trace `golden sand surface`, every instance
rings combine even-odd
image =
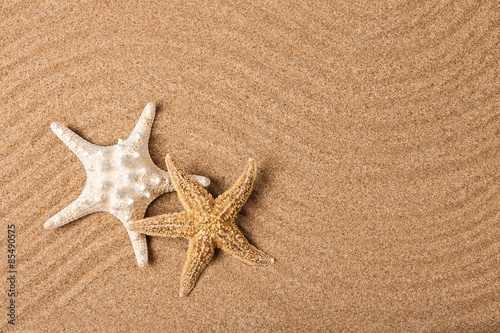
[[[234,1],[126,1],[5,1],[0,5],[0,197],[2,296],[1,332],[492,332],[500,330],[500,230],[499,215],[500,121],[499,113],[500,9],[497,1]],[[185,239],[149,237],[150,266],[139,268],[123,225],[108,213],[97,213],[48,232],[42,223],[78,197],[86,181],[83,165],[49,128],[52,121],[60,122],[94,144],[111,145],[131,132],[144,106],[151,100],[159,105],[149,145],[153,161],[164,170],[167,152],[188,172],[208,176],[213,181],[208,189],[215,197],[234,184],[249,156],[256,160],[258,172],[253,193],[235,222],[252,244],[277,259],[275,264],[263,268],[246,265],[219,250],[191,293],[187,298],[178,298],[179,280],[188,245]],[[7,225],[16,225],[16,326],[7,324]],[[153,201],[145,216],[150,216],[183,210],[174,192]]]

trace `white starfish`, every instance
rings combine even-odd
[[[156,198],[164,193],[174,191],[168,173],[155,165],[150,156],[148,148],[148,143],[151,129],[155,114],[155,103],[148,103],[140,117],[138,122],[130,136],[125,141],[118,139],[118,144],[111,146],[99,146],[88,142],[60,123],[55,122],[51,124],[51,128],[54,132],[75,154],[83,164],[86,171],[87,178],[85,186],[79,197],[69,205],[44,223],[44,227],[49,230],[66,224],[93,212],[106,211],[118,218],[125,226],[130,237],[139,267],[145,266],[148,262],[146,235],[127,230],[128,222],[144,218],[147,207]],[[207,177],[192,175],[191,177],[203,186],[208,186],[210,181]]]

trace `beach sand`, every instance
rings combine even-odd
[[[390,2],[382,4],[346,1],[313,1],[163,2],[122,2],[4,1],[0,11],[0,212],[2,227],[3,312],[0,330],[7,332],[370,332],[491,332],[500,330],[499,111],[500,11],[495,1]],[[144,107],[150,100],[158,105],[149,145],[153,161],[164,170],[167,152],[187,172],[211,177],[210,191],[215,197],[233,185],[250,156],[257,161],[258,175],[253,193],[236,222],[251,243],[276,258],[276,264],[265,267],[248,266],[219,249],[188,298],[178,298],[180,276],[189,243],[184,239],[148,237],[150,265],[138,268],[127,233],[119,220],[107,213],[94,213],[55,230],[44,230],[43,223],[79,196],[86,180],[83,165],[49,128],[52,121],[60,122],[94,144],[112,145],[129,135]],[[8,324],[7,236],[10,223],[16,226],[16,326]],[[175,193],[167,193],[150,205],[146,217],[183,210]]]

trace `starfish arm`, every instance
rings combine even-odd
[[[84,165],[87,169],[90,165],[88,156],[94,152],[99,150],[103,148],[89,142],[82,138],[65,126],[57,122],[53,122],[50,127],[53,131],[65,145],[69,147],[71,150],[79,159]]]
[[[188,175],[190,179],[194,181],[200,185],[204,187],[208,187],[210,184],[210,179],[207,177],[199,175]]]
[[[251,265],[267,265],[275,262],[273,258],[249,243],[247,239],[237,227],[233,225],[227,225],[221,227],[217,232],[217,246],[241,261]]]
[[[194,287],[201,273],[211,260],[214,254],[215,246],[212,239],[204,234],[201,233],[190,239],[187,255],[187,258],[182,271],[179,295],[181,297],[186,296]]]
[[[167,153],[166,159],[166,163],[170,178],[174,187],[177,192],[179,199],[187,212],[192,213],[196,212],[211,211],[214,204],[214,201],[211,195],[201,186],[186,175],[182,170],[177,168],[172,161],[169,155]]]
[[[145,151],[147,151],[148,143],[152,126],[154,120],[156,107],[154,103],[152,101],[146,105],[137,123],[132,132],[127,140],[132,146],[144,148]]]
[[[155,198],[165,193],[176,191],[170,179],[169,173],[158,168],[157,169],[157,174],[151,177],[149,181],[152,185],[151,196]],[[195,181],[203,187],[207,187],[210,183],[210,179],[206,177],[198,175],[189,175],[190,178]]]
[[[50,230],[62,226],[71,222],[79,218],[89,214],[95,211],[95,207],[91,200],[87,196],[85,190],[79,197],[66,207],[62,210],[47,220],[44,224],[45,229]]]
[[[131,221],[142,219],[144,217],[147,207],[149,203],[144,201],[137,204],[137,206],[133,209],[131,213],[125,213],[123,214],[117,211],[112,214],[116,217],[122,222],[126,229],[130,239],[136,259],[137,263],[139,267],[145,267],[148,263],[148,252],[146,235],[140,233],[135,231],[129,230],[128,226]]]
[[[127,229],[128,234],[131,241],[134,252],[139,267],[145,267],[148,263],[148,255],[146,235],[133,231]]]
[[[128,227],[129,230],[152,236],[173,237],[183,237],[187,238],[191,237],[195,234],[194,221],[189,216],[187,212],[178,212],[180,213],[166,214],[147,218],[131,222],[129,222]]]
[[[215,214],[220,216],[222,220],[229,220],[233,221],[251,194],[256,176],[256,163],[251,157],[248,161],[243,173],[232,187],[221,195],[215,200],[216,207],[215,210]]]

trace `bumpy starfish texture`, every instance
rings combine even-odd
[[[120,220],[126,227],[129,221],[143,218],[149,204],[160,195],[174,190],[167,172],[157,167],[151,159],[148,148],[148,143],[151,129],[155,114],[155,103],[148,103],[141,115],[131,135],[125,140],[118,139],[118,144],[111,146],[99,146],[88,142],[58,122],[51,123],[51,128],[58,137],[68,146],[84,165],[87,177],[85,186],[79,197],[68,206],[46,221],[43,226],[47,229],[51,229],[62,226],[79,218],[92,213],[102,211],[109,212]],[[146,239],[145,235],[127,229],[134,250],[138,265],[142,267],[148,263],[148,257]],[[190,177],[202,185],[207,187],[210,182],[208,178],[194,175]]]
[[[274,262],[273,258],[251,245],[235,224],[236,217],[252,191],[256,173],[256,164],[253,159],[249,159],[244,172],[233,186],[227,191],[215,199],[203,188],[186,176],[184,172],[175,166],[168,154],[165,161],[174,187],[182,204],[187,211],[171,214],[161,215],[131,222],[128,229],[154,236],[175,237],[183,237],[189,239],[189,245],[186,261],[182,273],[179,297],[186,296],[193,288],[202,272],[213,257],[215,248],[220,248],[243,262],[253,265],[266,265]]]

